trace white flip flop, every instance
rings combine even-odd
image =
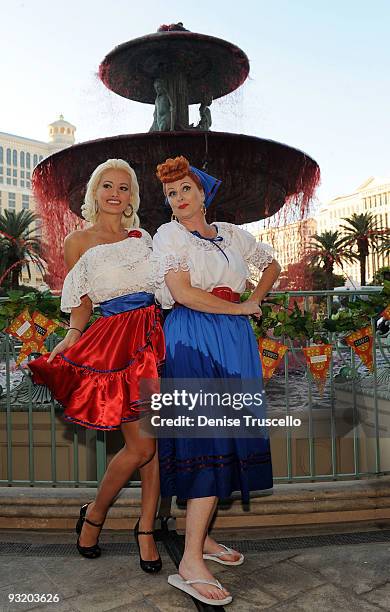
[[[240,552],[240,558],[236,561],[226,561],[221,559],[221,557],[227,554],[234,554],[235,551],[228,547],[223,544],[219,544],[224,550],[220,552],[216,553],[203,553],[203,559],[207,560],[211,560],[227,566],[236,566],[241,565],[244,561],[244,555]]]
[[[185,580],[178,574],[168,576],[168,583],[177,588],[203,603],[213,606],[221,606],[229,604],[232,600],[232,595],[220,600],[208,598],[200,594],[196,589],[191,586],[193,584],[207,584],[215,586],[221,590],[224,589],[218,580],[213,581],[202,579]]]

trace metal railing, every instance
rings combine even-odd
[[[390,332],[378,333],[372,319],[373,341],[373,371],[369,374],[367,369],[339,334],[328,333],[328,341],[334,346],[324,394],[319,393],[303,359],[302,346],[283,337],[277,339],[289,346],[282,367],[266,385],[269,416],[300,418],[302,425],[296,429],[270,430],[275,482],[311,481],[333,479],[350,479],[390,472]],[[47,389],[32,384],[30,377],[14,366],[20,344],[7,334],[0,334],[0,455],[0,486],[96,486],[104,474],[108,460],[123,445],[120,432],[105,432],[85,429],[65,422],[61,419],[62,407],[52,399]],[[335,291],[292,291],[287,294],[292,298],[302,298],[305,310],[310,310],[313,297],[320,297],[326,300],[326,314],[330,317],[335,298],[372,293],[368,290]],[[52,335],[46,343],[50,351],[58,339]],[[137,486],[139,481],[133,480],[130,486]],[[270,295],[281,295],[278,291]]]

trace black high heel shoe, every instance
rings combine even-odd
[[[75,528],[76,532],[79,536],[76,544],[78,552],[83,556],[90,559],[94,559],[100,557],[101,551],[98,541],[95,545],[87,547],[81,546],[79,542],[81,532],[84,522],[95,527],[102,527],[103,523],[98,524],[91,521],[86,517],[86,512],[88,507],[91,502],[89,502],[81,507],[80,511],[80,515]]]
[[[156,573],[160,571],[162,567],[162,562],[160,556],[155,560],[143,560],[141,556],[140,548],[138,539],[139,535],[153,535],[155,531],[139,531],[139,526],[140,520],[139,518],[134,528],[134,536],[137,544],[139,555],[140,562],[140,566],[142,570],[148,573]]]

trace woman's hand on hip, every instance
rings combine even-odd
[[[256,302],[249,299],[240,304],[240,306],[242,310],[241,315],[252,315],[258,318],[260,318],[260,317],[262,313],[260,306]]]
[[[46,363],[51,363],[58,354],[66,350],[72,346],[80,339],[81,335],[77,330],[68,330],[67,334],[63,340],[57,344],[51,353]]]

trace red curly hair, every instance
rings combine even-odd
[[[184,156],[180,156],[173,159],[169,158],[163,163],[158,165],[156,174],[163,185],[164,192],[165,194],[165,184],[168,183],[174,182],[188,176],[192,179],[200,190],[204,189],[198,176],[191,171],[189,161]]]

